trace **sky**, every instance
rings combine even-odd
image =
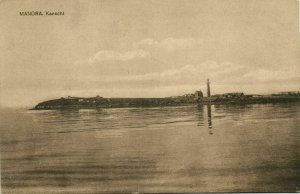
[[[267,94],[279,92],[300,90],[299,9],[297,0],[161,0],[121,0],[91,0],[87,1],[55,0],[50,1],[42,0],[1,0],[0,5],[0,101],[2,107],[33,106],[42,101],[61,97],[72,96],[89,97],[99,95],[105,97],[163,97],[181,95],[199,90],[206,92],[206,78],[211,80],[211,93],[242,92],[249,94]],[[20,11],[64,11],[64,16],[19,16]]]

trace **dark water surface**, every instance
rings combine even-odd
[[[2,193],[86,193],[121,192],[221,192],[251,191],[259,192],[270,191],[295,192],[299,182],[299,139],[300,109],[299,104],[243,105],[188,106],[184,107],[134,108],[87,110],[63,110],[39,111],[19,109],[1,109],[1,167]]]

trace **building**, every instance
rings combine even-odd
[[[300,95],[300,92],[298,91],[290,91],[286,92],[279,92],[279,95]]]
[[[196,91],[194,95],[196,97],[194,97],[196,100],[200,98],[203,98],[203,94],[201,90],[200,91]]]
[[[244,93],[227,93],[219,95],[219,97],[224,98],[239,98],[244,96]]]
[[[76,97],[68,96],[67,99],[78,99],[78,97]]]

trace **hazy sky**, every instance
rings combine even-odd
[[[238,91],[248,93],[268,93],[292,90],[300,90],[300,62],[298,14],[298,2],[294,0],[176,0],[135,1],[123,0],[76,1],[60,0],[53,1],[33,0],[1,0],[0,5],[0,26],[1,102],[1,106],[32,106],[44,100],[66,96],[92,96],[99,95],[105,97],[160,97],[186,94],[201,89],[205,91],[206,78],[210,78],[212,94]],[[65,16],[20,16],[19,11],[64,11]]]

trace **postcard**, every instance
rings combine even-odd
[[[262,192],[299,192],[300,78],[299,2],[295,0],[155,0],[1,0],[0,5],[0,100],[1,192],[5,194],[35,194],[150,193]]]

